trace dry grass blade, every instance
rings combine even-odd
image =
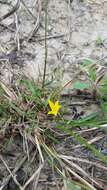
[[[19,9],[20,5],[20,0],[17,0],[16,5],[7,13],[0,18],[0,23],[2,21],[13,14]]]
[[[17,166],[16,166],[12,172],[14,174],[18,171],[27,159],[27,155],[25,156],[24,156]],[[5,180],[0,188],[0,190],[4,189],[4,188],[8,183],[11,178],[11,174],[8,176],[7,176],[6,180]],[[29,151],[29,153],[31,153],[34,147],[31,147]]]
[[[26,141],[27,139],[31,141],[37,148],[39,153],[39,159],[40,157],[39,162],[39,167],[38,168],[26,182],[23,187],[20,188],[23,188],[19,190],[25,190],[28,185],[36,178],[35,184],[35,188],[37,186],[41,170],[43,168],[44,164],[44,160],[40,146],[37,136],[35,134],[35,139],[29,134],[26,133],[26,135],[25,135],[25,131],[24,134],[23,134],[20,130],[20,134],[23,136],[24,135],[26,136],[25,139],[26,137]],[[28,153],[27,156],[25,157],[28,157]],[[13,175],[12,173],[11,175]],[[1,188],[0,190],[2,190]],[[30,153],[30,150],[29,151]]]
[[[23,138],[23,148],[25,153],[26,151],[26,153],[28,157],[28,161],[29,159],[29,153],[28,140],[27,135],[25,131],[23,131],[23,136],[22,134]]]
[[[33,29],[29,35],[28,34],[27,41],[29,41],[31,39],[34,34],[35,33],[36,33],[38,29],[40,24],[40,20],[41,10],[42,9],[41,6],[41,2],[42,1],[38,0],[38,15],[36,19],[34,28]]]
[[[34,20],[36,19],[36,18],[28,8],[26,4],[23,0],[21,0],[21,2],[25,8],[27,12],[31,15]]]
[[[0,25],[2,27],[7,29],[12,32],[16,32],[14,31],[16,30],[7,25],[1,22]]]
[[[88,3],[93,4],[101,5],[102,4],[102,0],[101,2],[99,2],[96,0],[87,0]],[[105,1],[103,1],[103,2],[104,2]]]
[[[35,137],[35,143],[36,143],[40,158],[39,163],[40,161],[39,166],[39,167],[28,180],[23,187],[24,190],[35,178],[36,176],[37,178],[36,177],[35,187],[36,187],[38,183],[39,178],[42,167],[43,169],[44,164],[44,160],[40,146],[39,142],[36,136]]]
[[[105,137],[105,135],[101,135],[99,136],[98,136],[86,142],[89,144],[92,144],[100,140]],[[83,145],[77,145],[72,148],[74,149],[75,148],[79,148],[85,146]]]
[[[20,43],[19,30],[18,17],[17,13],[15,13],[15,19],[16,27],[15,40],[17,44],[17,50],[20,51]]]
[[[1,155],[0,154],[0,158],[6,168],[10,174],[15,183],[19,188],[20,190],[24,190],[24,189],[17,180],[16,178],[12,173],[7,164]]]
[[[35,179],[35,177],[39,175],[42,168],[43,168],[43,164],[40,164],[39,168],[38,168],[28,180],[23,187],[23,190],[25,190],[28,185]],[[37,178],[38,180],[38,177]]]
[[[68,167],[65,166],[66,168],[69,172],[70,173],[78,179],[79,181],[87,186],[92,190],[98,190],[94,187],[84,179],[81,177],[75,172]]]
[[[89,179],[91,182],[92,183],[96,185],[97,187],[102,188],[98,182],[97,182],[86,173],[80,166],[76,164],[71,161],[70,161],[66,158],[62,156],[59,157],[62,159],[69,165],[75,169],[81,174],[85,177]]]
[[[65,36],[65,34],[57,34],[53,35],[47,35],[46,39],[48,40],[53,39],[61,38]],[[41,37],[35,36],[38,37],[32,40],[34,41],[38,41],[36,42],[40,41],[44,41],[45,40],[45,36],[39,36]]]
[[[79,130],[79,134],[90,132],[94,131],[98,129],[97,127],[95,127],[88,129],[84,129],[80,131]]]
[[[101,125],[102,128],[106,128],[107,126],[107,124],[105,124]]]
[[[16,94],[13,90],[14,89],[9,89],[5,84],[0,81],[0,84],[2,88],[8,96],[5,97],[12,101],[15,101],[17,99],[17,95]],[[4,96],[5,96],[5,95],[4,94]]]
[[[44,165],[44,160],[40,146],[38,139],[38,138],[35,134],[35,141],[37,146],[37,150],[38,149],[41,160],[41,161]]]
[[[95,167],[100,168],[106,171],[107,171],[107,167],[104,166],[98,163],[87,160],[82,158],[83,159],[71,156],[61,155],[58,156],[61,157],[62,157],[66,159],[74,161],[79,162],[85,163],[89,165],[89,164],[93,166],[97,166]]]

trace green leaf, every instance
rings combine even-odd
[[[103,85],[107,85],[107,75],[103,77],[101,81],[102,86]]]
[[[89,75],[92,80],[92,81],[96,81],[97,76],[96,73],[96,68],[90,68],[89,73]]]
[[[41,96],[41,91],[39,87],[37,86],[36,85],[34,81],[26,80],[21,81],[22,84],[26,84],[25,85],[28,91],[29,89],[30,91],[31,92],[33,97],[38,98]]]
[[[86,60],[85,58],[82,64],[82,66],[87,66],[93,64],[93,60],[87,58]]]
[[[25,115],[25,111],[24,113],[19,107],[16,107],[18,106],[12,103],[10,103],[11,108],[17,112],[20,116],[24,116]]]
[[[67,180],[65,180],[65,185],[67,188],[67,190],[81,190],[81,187],[77,185],[76,185],[73,183]]]
[[[101,37],[99,36],[97,36],[96,41],[97,42],[95,42],[97,46],[104,44],[103,43],[103,41]]]
[[[67,121],[67,124],[71,124],[70,123],[72,124],[72,122],[78,125],[79,124],[84,124],[82,125],[87,124],[91,121],[92,125],[94,122],[95,121],[97,120],[98,122],[98,118],[97,117],[99,116],[99,112],[95,112],[93,113],[92,113],[80,119],[75,121],[76,120],[71,120]]]
[[[82,82],[79,81],[75,82],[73,86],[74,88],[79,90],[88,89],[89,87],[89,83],[85,82]]]

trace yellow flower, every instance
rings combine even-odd
[[[48,100],[48,103],[51,109],[52,110],[47,113],[50,114],[51,114],[56,116],[58,112],[61,107],[61,104],[60,106],[59,101],[57,101],[54,103],[50,100]]]

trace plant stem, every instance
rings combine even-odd
[[[47,41],[47,33],[48,19],[48,11],[47,13],[48,5],[48,0],[44,0],[46,1],[45,4],[45,54],[44,67],[43,79],[42,84],[42,88],[44,88],[46,75],[47,59],[48,54]]]

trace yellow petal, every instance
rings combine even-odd
[[[48,100],[49,105],[51,109],[52,110],[47,113],[50,114],[51,114],[56,116],[61,106],[59,103],[59,101],[56,101],[55,104],[50,100]]]
[[[49,114],[53,114],[52,110],[51,112],[50,110],[48,113],[49,116]]]
[[[61,106],[61,104],[60,106],[59,101],[56,101],[55,104],[55,106],[58,110]]]
[[[49,110],[48,115],[55,115],[56,117],[57,113],[58,112],[51,111],[50,112]]]
[[[55,106],[53,102],[50,100],[48,100],[48,103],[51,109],[53,109],[54,105]]]

